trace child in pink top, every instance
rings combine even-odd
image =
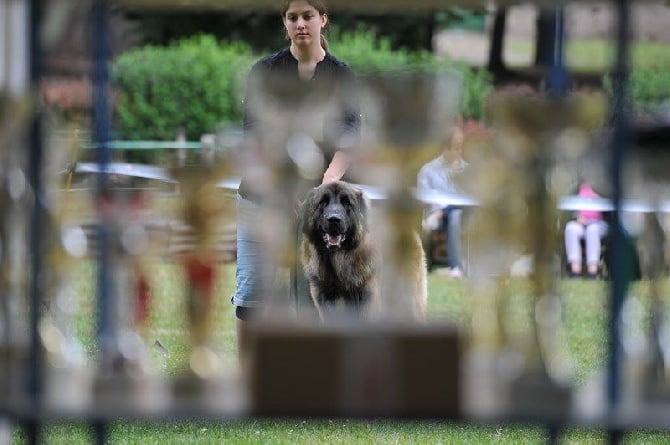
[[[592,210],[579,210],[577,219],[583,221],[594,221],[603,220],[601,211]],[[578,196],[588,198],[595,198],[600,197],[587,182],[580,185],[579,190]]]
[[[582,254],[581,241],[583,238],[585,244],[587,272],[589,277],[594,278],[597,276],[600,259],[601,245],[601,240],[606,234],[608,229],[608,225],[603,219],[602,212],[593,210],[579,210],[575,219],[568,222],[565,228],[565,244],[567,260],[570,266],[570,271],[573,276],[582,274]],[[586,198],[595,198],[599,196],[588,183],[582,183],[579,188],[579,196]]]

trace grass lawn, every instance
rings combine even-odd
[[[197,420],[168,422],[120,421],[110,425],[108,439],[113,444],[272,444],[462,444],[494,443],[501,444],[529,444],[544,443],[547,437],[544,428],[534,425],[488,425],[434,421],[402,421],[387,419],[371,421],[318,418],[292,418],[288,419],[258,419],[214,422]],[[574,362],[574,380],[576,385],[585,384],[590,376],[603,365],[606,359],[604,331],[605,326],[607,287],[602,281],[561,281],[560,292],[564,296],[567,345]],[[154,290],[154,309],[149,339],[158,338],[171,354],[166,358],[156,352],[153,358],[158,368],[169,375],[174,375],[184,356],[186,336],[182,297],[183,281],[179,266],[163,263],[149,264]],[[233,307],[228,303],[234,284],[234,265],[221,266],[217,293],[219,297],[215,315],[216,333],[214,344],[221,357],[232,367],[236,362],[236,349]],[[467,283],[431,274],[429,286],[429,313],[431,317],[466,322],[469,309]],[[79,296],[79,311],[73,323],[92,357],[96,349],[92,338],[95,316],[94,296],[95,272],[92,262],[78,265],[77,292]],[[86,444],[93,442],[88,425],[74,423],[51,423],[44,432],[47,444]],[[561,443],[593,444],[606,442],[603,431],[571,429],[563,432]],[[511,282],[512,295],[510,303],[515,318],[523,325],[527,298],[525,282]],[[636,431],[626,436],[626,443],[670,443],[670,434]],[[13,443],[24,443],[21,431],[16,430]]]
[[[568,69],[601,72],[614,66],[615,56],[615,49],[611,41],[599,40],[585,40],[573,41],[567,40],[565,48],[565,62]],[[633,68],[643,68],[656,67],[661,68],[670,66],[670,45],[651,42],[634,42],[630,47],[631,64]],[[511,61],[518,60],[527,65],[532,61],[535,46],[533,42],[516,39],[509,41],[505,48],[505,58]]]

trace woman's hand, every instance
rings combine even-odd
[[[334,155],[332,160],[330,164],[324,173],[322,180],[322,184],[324,184],[340,180],[348,168],[349,166],[349,157],[345,152],[341,151],[337,151]]]

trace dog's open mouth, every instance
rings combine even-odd
[[[339,248],[340,246],[341,248],[342,243],[345,239],[345,235],[341,234],[333,235],[326,233],[323,238],[328,248],[335,247]]]

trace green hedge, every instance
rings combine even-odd
[[[347,63],[359,75],[386,71],[400,68],[409,71],[433,71],[447,69],[455,69],[463,74],[463,88],[461,111],[464,118],[479,120],[483,119],[486,98],[493,88],[493,79],[491,73],[484,69],[476,70],[461,62],[455,62],[446,58],[438,58],[428,51],[413,52],[405,50],[392,50],[390,38],[378,37],[372,32],[361,28],[353,33],[344,33],[334,30],[330,38],[330,50],[334,55]]]
[[[239,122],[241,118],[241,105],[245,79],[251,64],[260,57],[243,43],[218,43],[213,36],[202,35],[179,41],[167,47],[147,46],[125,52],[114,62],[112,79],[118,91],[114,138],[130,140],[174,140],[178,126],[184,126],[187,139],[196,140],[204,133],[213,132],[221,122]],[[465,118],[481,119],[483,115],[484,101],[492,87],[491,77],[487,71],[475,71],[466,65],[436,57],[427,52],[393,51],[389,38],[379,38],[373,33],[360,29],[352,33],[341,33],[336,30],[329,36],[330,50],[335,56],[344,61],[359,75],[375,72],[400,69],[412,71],[422,70],[455,69],[463,72],[464,84],[462,112]]]
[[[639,68],[634,70],[630,76],[630,97],[635,112],[639,114],[654,114],[664,102],[670,99],[670,70],[666,67],[654,67],[650,68]],[[603,85],[606,91],[612,94],[613,87],[611,75],[606,75],[603,80]]]
[[[245,76],[253,60],[249,47],[241,43],[229,43],[221,46],[212,36],[201,35],[177,42],[167,47],[147,46],[125,52],[114,62],[112,80],[119,93],[116,117],[118,122],[115,138],[131,140],[174,140],[178,126],[184,126],[187,140],[199,140],[201,134],[214,131],[219,123],[226,121],[236,121],[241,119],[241,90]]]

